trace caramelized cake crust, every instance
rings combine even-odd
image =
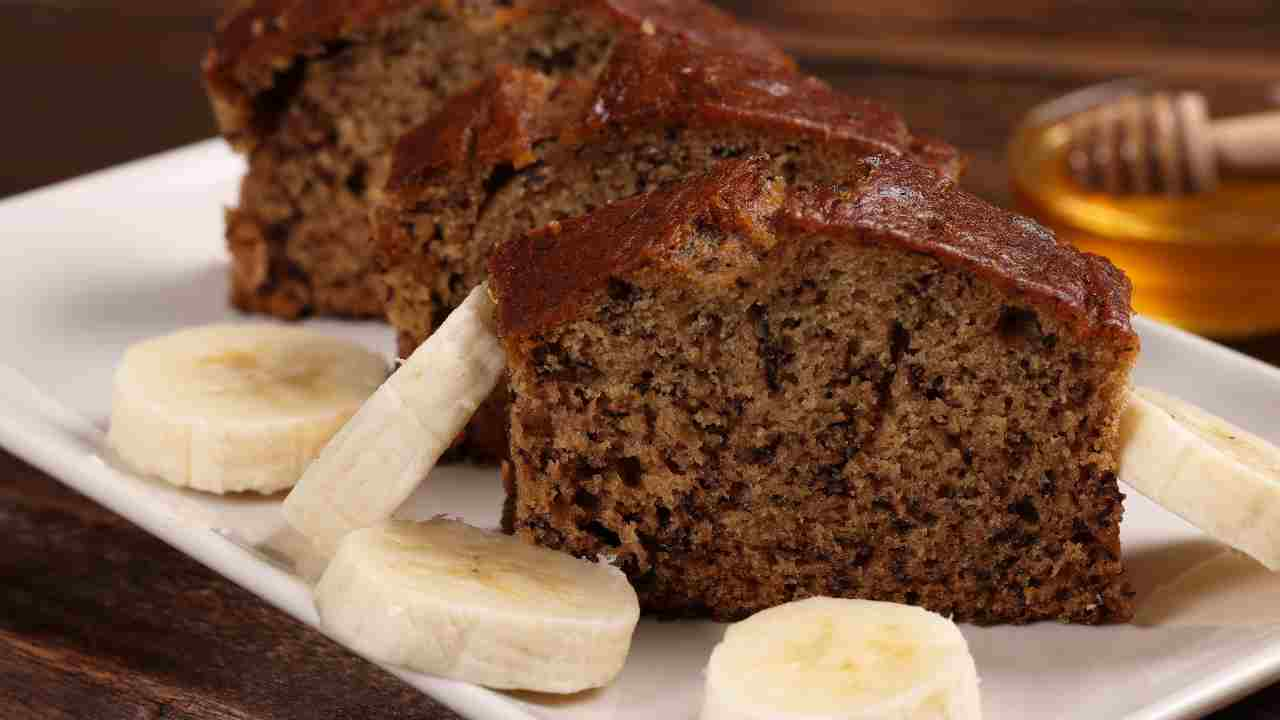
[[[498,244],[548,222],[581,215],[614,200],[650,190],[706,170],[725,158],[767,151],[782,176],[799,183],[838,181],[852,174],[867,155],[909,156],[954,176],[961,165],[956,151],[943,143],[913,136],[900,116],[880,103],[839,93],[825,83],[790,67],[665,36],[635,35],[617,43],[597,82],[554,79],[524,68],[504,68],[486,82],[454,100],[432,120],[404,136],[393,153],[392,172],[374,212],[376,255],[388,288],[387,315],[399,334],[402,353],[419,345],[486,275],[488,253]],[[465,446],[472,457],[501,457],[506,453],[505,416],[500,391],[470,426]]]
[[[259,0],[235,5],[223,20],[204,65],[206,83],[223,135],[250,160],[237,207],[228,213],[227,242],[233,259],[232,300],[239,308],[291,318],[314,312],[356,316],[381,316],[386,290],[372,263],[368,214],[370,201],[386,175],[386,152],[402,134],[437,111],[446,99],[488,77],[500,63],[531,67],[555,77],[593,78],[619,37],[646,33],[679,35],[695,42],[720,44],[787,64],[786,56],[765,37],[735,22],[729,15],[697,0]]]
[[[1106,260],[1074,251],[1030,220],[990,207],[926,168],[900,159],[876,158],[844,186],[794,186],[762,159],[728,162],[703,177],[544,228],[498,248],[489,267],[511,369],[512,415],[506,527],[527,540],[587,557],[616,555],[650,612],[731,619],[802,596],[828,595],[902,601],[979,623],[1057,620],[1092,623],[1128,619],[1133,610],[1120,559],[1121,494],[1116,481],[1117,422],[1138,340],[1129,325],[1129,281]]]

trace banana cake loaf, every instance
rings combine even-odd
[[[914,136],[899,115],[876,101],[841,94],[823,82],[784,65],[691,43],[677,37],[637,35],[618,42],[597,82],[554,78],[527,68],[503,68],[483,84],[447,103],[439,115],[401,138],[392,154],[391,173],[373,211],[377,262],[385,271],[388,319],[398,331],[402,355],[417,347],[487,274],[486,261],[494,245],[553,220],[579,215],[602,205],[708,169],[723,158],[768,152],[778,172],[795,183],[842,179],[852,173],[859,160],[871,154],[906,155],[954,176],[960,171],[959,155],[948,145]],[[473,458],[500,457],[506,453],[504,389],[499,389],[469,426],[463,449]]]
[[[204,64],[205,80],[221,130],[234,147],[248,156],[249,171],[241,187],[239,205],[227,215],[227,242],[232,258],[232,300],[239,308],[290,318],[313,312],[358,316],[381,316],[384,292],[369,260],[368,197],[385,173],[385,152],[399,136],[436,110],[447,98],[488,76],[499,63],[531,66],[557,77],[592,78],[617,38],[634,33],[669,33],[786,63],[790,60],[770,41],[700,0],[253,0],[231,4]]]
[[[628,573],[648,612],[732,619],[796,598],[821,595],[897,601],[980,623],[1056,620],[1096,623],[1129,619],[1133,605],[1120,558],[1121,495],[1117,483],[1118,422],[1127,378],[1140,344],[1130,325],[1130,283],[1109,261],[1075,250],[1032,221],[989,206],[923,165],[898,157],[871,157],[843,183],[795,185],[767,158],[727,160],[708,174],[612,204],[584,217],[557,222],[496,247],[488,269],[509,364],[511,457],[503,472],[508,487],[505,528],[528,541],[585,557],[610,556]]]

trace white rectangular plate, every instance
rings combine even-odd
[[[264,551],[282,529],[277,499],[222,499],[177,490],[118,471],[101,453],[114,366],[127,344],[177,328],[235,317],[227,307],[221,211],[232,202],[243,164],[215,140],[0,203],[0,275],[0,444],[312,626],[317,620],[307,584]],[[1168,624],[1090,628],[1047,623],[1029,627],[965,628],[983,680],[983,698],[988,720],[1053,718],[1161,720],[1198,717],[1280,677],[1280,625]],[[564,699],[502,693],[399,671],[400,677],[471,718],[484,719],[693,719],[700,701],[702,667],[724,628],[709,622],[662,623],[643,620],[624,674],[606,690]],[[1136,379],[1194,402],[1280,443],[1280,371],[1179,331],[1140,319],[1144,351]],[[1123,528],[1126,560],[1141,594],[1169,579],[1169,570],[1205,549],[1200,533],[1130,491]],[[496,526],[502,491],[496,472],[485,469],[443,468],[411,504],[415,516],[446,511],[483,526]],[[393,336],[383,325],[322,321],[310,323],[323,332],[355,338],[391,354]],[[1270,594],[1258,604],[1277,602]]]

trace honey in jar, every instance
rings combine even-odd
[[[1080,102],[1058,102],[1035,111],[1015,135],[1008,152],[1015,195],[1022,210],[1054,229],[1060,238],[1084,250],[1108,257],[1125,271],[1135,285],[1134,304],[1137,312],[1204,335],[1228,339],[1280,331],[1280,177],[1223,177],[1217,190],[1193,195],[1111,195],[1083,187],[1072,178],[1067,158],[1071,139],[1070,116],[1082,110]],[[1109,101],[1105,87],[1086,98],[1090,102]],[[1117,88],[1112,95],[1134,90]]]

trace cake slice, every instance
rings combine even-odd
[[[402,354],[418,346],[486,275],[486,260],[495,244],[554,220],[580,215],[602,205],[704,171],[726,157],[770,152],[777,171],[788,180],[804,183],[844,179],[868,154],[909,155],[950,175],[959,174],[960,159],[950,145],[914,137],[898,114],[876,102],[839,93],[823,82],[782,65],[665,36],[636,35],[618,42],[598,82],[553,78],[527,68],[502,68],[489,80],[450,102],[436,117],[403,137],[393,152],[391,174],[374,210],[375,242],[388,289],[387,316],[399,334]],[[472,458],[501,457],[507,449],[501,388],[470,425],[463,448]]]
[[[204,64],[206,82],[222,133],[250,162],[237,207],[227,214],[227,241],[232,257],[232,300],[239,308],[292,318],[312,311],[354,316],[381,316],[384,291],[369,262],[368,194],[382,182],[385,152],[401,134],[436,111],[444,100],[488,76],[499,63],[533,67],[557,77],[593,78],[617,38],[632,34],[673,33],[697,42],[720,45],[787,64],[786,56],[767,39],[699,0],[362,0],[251,0],[232,4]]]
[[[961,167],[956,151],[944,143],[914,137],[899,114],[873,100],[842,94],[818,79],[782,65],[669,37],[629,36],[615,47],[597,82],[562,80],[522,67],[502,67],[486,81],[450,101],[436,116],[405,135],[393,149],[390,175],[373,208],[377,250],[389,284],[388,317],[401,335],[401,352],[417,347],[485,276],[489,252],[499,242],[558,219],[580,215],[602,205],[701,172],[728,157],[769,151],[781,173],[800,182],[840,179],[868,154],[912,155],[954,177]]]
[[[1130,283],[1109,261],[1071,249],[1031,220],[991,207],[928,168],[901,158],[868,158],[847,182],[817,187],[792,184],[769,159],[724,162],[705,176],[615,203],[584,217],[558,222],[497,247],[488,268],[509,365],[511,443],[505,528],[530,542],[588,557],[615,556],[651,613],[731,619],[805,596],[854,597],[908,603],[978,624],[1056,619],[1096,624],[1131,618],[1132,604],[1121,563],[1119,533],[1123,497],[1117,486],[1118,418],[1139,342],[1130,325]]]

